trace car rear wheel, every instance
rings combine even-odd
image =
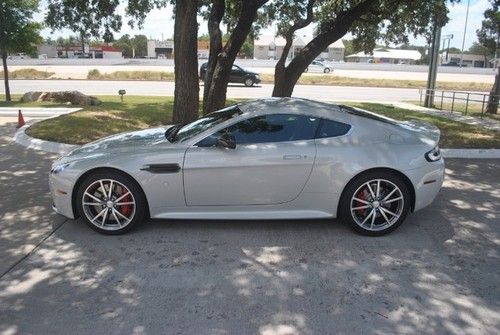
[[[405,183],[400,177],[395,174],[387,172],[373,172],[359,176],[349,183],[342,196],[340,209],[341,219],[345,222],[349,223],[352,228],[360,234],[372,236],[380,236],[392,232],[404,221],[410,210],[410,193]]]
[[[330,73],[331,69],[330,71],[330,68],[325,68],[324,71],[324,73]]]
[[[135,181],[129,177],[122,174],[111,171],[109,172],[101,172],[89,175],[80,185],[76,198],[78,211],[81,218],[93,229],[103,234],[116,235],[126,233],[145,218],[146,210],[146,201],[142,191]]]
[[[244,82],[244,84],[246,87],[250,87],[254,85],[254,80],[251,78],[246,78]]]

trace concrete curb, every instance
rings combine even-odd
[[[40,150],[53,153],[61,154],[65,154],[79,146],[73,145],[56,142],[54,142],[33,138],[26,134],[25,130],[30,127],[33,123],[30,124],[27,124],[22,127],[18,129],[14,136],[14,141],[19,144],[31,149]]]
[[[442,148],[441,151],[444,158],[461,158],[482,159],[500,159],[500,149],[446,149]]]
[[[36,139],[29,136],[24,131],[32,124],[26,125],[19,129],[14,136],[16,142],[28,148],[45,151],[53,153],[64,154],[78,147],[77,145],[73,145]],[[460,158],[483,159],[500,159],[500,149],[448,149],[442,148],[441,151],[444,158]]]

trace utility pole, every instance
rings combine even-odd
[[[470,0],[468,0],[467,5],[467,7],[465,21],[464,31],[462,45],[460,63],[460,67],[464,66],[463,65],[463,57],[464,53],[465,39],[467,30],[468,20],[469,10],[470,4]]]
[[[442,36],[443,44],[443,51],[445,48],[445,44],[447,40],[446,54],[445,59],[446,64],[448,62],[448,58],[449,52],[450,42],[452,38],[453,40],[453,34],[447,34],[449,35],[444,35]]]
[[[434,24],[432,36],[432,42],[430,56],[430,61],[426,92],[425,96],[424,107],[432,108],[434,104],[434,91],[436,86],[437,70],[438,65],[439,51],[441,36],[441,27]]]

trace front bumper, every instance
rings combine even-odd
[[[71,219],[75,219],[75,216],[72,205],[72,192],[73,186],[65,179],[60,176],[61,175],[51,173],[49,176],[49,184],[51,195],[53,200],[52,207],[55,212]]]
[[[445,164],[442,158],[438,161],[427,164],[423,167],[406,171],[405,172],[414,185],[415,193],[415,202],[414,211],[417,211],[431,204],[441,189],[445,176]]]

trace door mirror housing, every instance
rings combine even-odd
[[[231,133],[227,132],[223,134],[217,139],[216,146],[219,147],[233,149],[237,148],[236,147],[236,143],[235,138]]]

